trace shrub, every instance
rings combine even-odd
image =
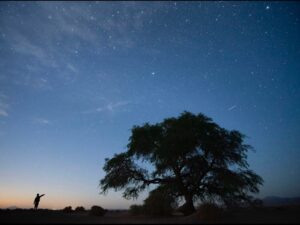
[[[150,192],[148,198],[144,200],[144,203],[143,207],[144,213],[149,215],[156,216],[162,216],[171,215],[173,211],[176,204],[175,199],[169,194],[168,190],[164,189],[162,186]]]
[[[99,206],[92,206],[90,210],[89,214],[95,216],[104,216],[104,215],[106,212],[106,210]]]
[[[75,212],[84,212],[85,210],[86,209],[82,206],[78,206],[80,207],[76,207]]]
[[[223,213],[223,209],[217,205],[212,203],[202,203],[198,208],[196,213],[199,218],[204,220],[211,221],[219,219],[222,215]]]
[[[135,215],[139,215],[144,213],[143,205],[131,205],[129,210],[130,214]]]
[[[64,213],[69,213],[73,212],[72,207],[70,206],[68,206],[66,207],[62,210]]]

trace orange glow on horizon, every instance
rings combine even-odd
[[[85,198],[82,196],[70,196],[62,195],[61,193],[54,196],[54,193],[47,194],[43,197],[42,197],[38,208],[49,209],[62,209],[66,207],[66,206],[70,206],[74,209],[79,206],[82,206],[87,209],[91,208],[91,206],[96,205],[109,209],[128,209],[130,205],[134,204],[138,204],[137,202],[129,201],[121,197],[117,196],[113,193],[108,196],[98,196],[94,199],[89,198]],[[24,193],[24,194],[17,193],[13,194],[11,193],[6,193],[5,196],[1,195],[0,198],[0,208],[4,208],[3,209],[11,207],[22,208],[33,208],[33,202],[36,194],[28,194]]]

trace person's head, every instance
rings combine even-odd
[[[39,193],[37,193],[37,196],[39,196]]]

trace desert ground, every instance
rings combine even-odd
[[[166,217],[132,216],[127,210],[121,210],[109,211],[102,217],[92,216],[87,213],[89,212],[81,212],[65,213],[61,211],[49,210],[42,209],[38,211],[17,209],[15,210],[0,210],[0,223],[17,224],[71,224],[69,223],[76,224],[193,224],[216,223],[223,223],[228,224],[237,223],[270,223],[283,224],[300,223],[300,206],[281,206],[279,207],[270,207],[250,208],[246,208],[230,210],[225,211],[221,217],[204,220],[198,213],[188,216],[177,215]]]

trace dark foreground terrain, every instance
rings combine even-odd
[[[148,224],[164,224],[168,223],[173,224],[190,224],[213,223],[274,223],[281,224],[300,223],[300,206],[283,206],[279,207],[248,208],[231,210],[226,211],[221,217],[205,220],[197,213],[186,217],[182,216],[160,217],[138,216],[131,216],[128,211],[109,211],[102,217],[92,216],[87,213],[89,212],[81,212],[65,213],[61,211],[47,210],[37,210],[39,211],[17,209],[15,210],[0,210],[0,223],[8,223],[12,224],[16,223],[21,224],[66,224],[70,223],[81,224],[120,224],[124,223],[141,224],[139,223]]]

